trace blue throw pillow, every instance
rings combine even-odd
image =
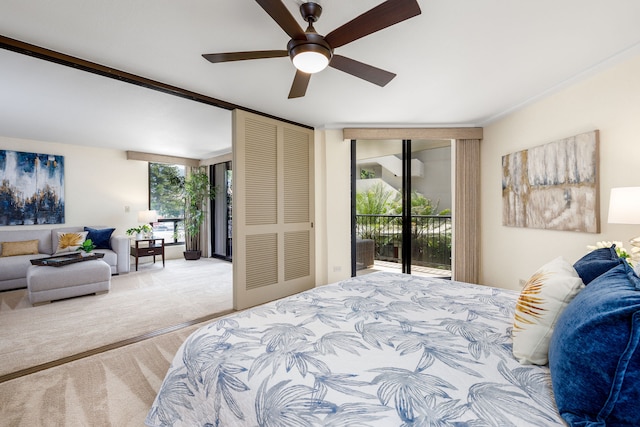
[[[84,231],[88,232],[86,239],[91,239],[97,249],[112,249],[110,242],[111,236],[115,229],[116,228],[96,229],[88,227],[84,227]]]
[[[556,402],[560,413],[570,426],[640,426],[640,279],[624,260],[620,265],[601,275],[579,293],[568,305],[559,318],[552,336],[549,349],[549,365]]]
[[[586,286],[597,277],[622,263],[622,259],[617,254],[615,250],[615,244],[611,248],[599,248],[587,254],[577,261],[573,266],[583,281]]]

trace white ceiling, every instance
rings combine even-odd
[[[9,37],[292,121],[320,128],[378,126],[403,127],[482,126],[528,103],[628,57],[640,54],[640,2],[636,0],[419,0],[421,15],[336,49],[337,53],[398,74],[384,89],[329,67],[312,78],[305,98],[286,99],[295,73],[289,58],[280,58],[210,64],[200,54],[234,51],[284,49],[289,38],[258,4],[249,0],[55,0],[1,0],[0,35]],[[231,115],[229,111],[0,49],[0,136],[82,144],[204,159],[230,150]],[[325,34],[382,2],[378,0],[320,0],[324,12],[315,27],[320,34]],[[304,29],[298,10],[299,0],[283,0]]]

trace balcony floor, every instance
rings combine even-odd
[[[357,270],[357,276],[358,276],[375,272],[380,271],[401,272],[403,266],[399,263],[375,260],[372,268]],[[447,270],[426,267],[413,265],[411,267],[411,274],[417,276],[438,277],[450,279],[451,277],[451,271]]]

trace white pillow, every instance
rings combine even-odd
[[[522,364],[529,364],[544,365],[548,363],[548,356],[549,342],[558,318],[567,305],[585,286],[573,266],[561,257],[558,257],[543,266],[532,275],[522,290],[516,304],[512,336],[513,340],[513,355]]]
[[[57,254],[71,252],[75,252],[82,244],[85,240],[87,236],[88,232],[85,231],[81,232],[57,232],[58,241],[58,245],[55,253]]]

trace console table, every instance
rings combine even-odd
[[[153,256],[153,261],[155,264],[156,256],[162,256],[163,268],[165,265],[165,259],[164,238],[152,238],[150,239],[136,239],[134,244],[131,248],[130,254],[135,257],[135,270],[138,271],[139,257]]]

